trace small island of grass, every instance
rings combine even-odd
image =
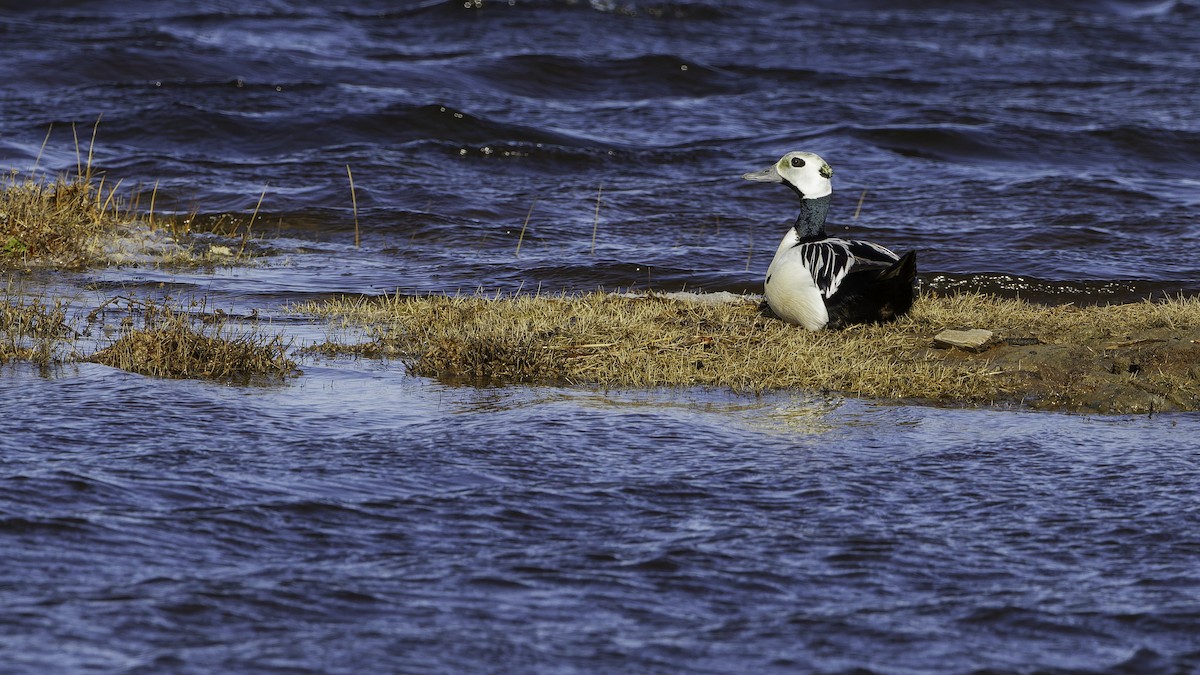
[[[798,389],[952,405],[1015,405],[1042,409],[1134,413],[1200,409],[1200,300],[1194,298],[1097,307],[1045,306],[973,294],[949,296],[921,295],[909,315],[892,324],[856,326],[845,330],[809,332],[763,315],[754,301],[706,302],[654,294],[640,297],[596,293],[575,297],[345,297],[304,305],[297,309],[346,323],[370,327],[374,340],[361,345],[318,344],[313,352],[399,357],[415,375],[488,381],[584,384],[617,387],[710,386],[745,392]],[[994,336],[978,351],[935,347],[934,337],[949,328],[985,328]]]

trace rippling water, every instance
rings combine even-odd
[[[306,364],[304,378],[274,389],[156,381],[89,364],[46,375],[15,367],[0,373],[0,600],[0,669],[21,672],[855,671],[1186,672],[1200,667],[1200,422],[1194,415],[1112,418],[920,407],[797,395],[745,398],[722,392],[460,387],[406,376],[399,365],[367,361]],[[921,282],[936,289],[974,288],[1055,302],[1102,302],[1200,290],[1196,218],[1200,205],[1200,7],[1194,1],[1090,3],[778,2],[361,2],[349,7],[281,0],[274,2],[44,2],[0,9],[0,166],[25,171],[75,171],[74,125],[85,149],[99,118],[93,164],[111,180],[157,192],[157,209],[203,218],[252,211],[265,188],[259,228],[272,252],[255,267],[193,271],[127,267],[33,279],[88,309],[117,294],[207,296],[215,306],[263,310],[304,341],[323,331],[287,316],[286,302],[337,293],[623,288],[761,291],[761,275],[794,212],[790,193],[739,180],[794,148],[819,152],[836,168],[832,229],[919,253]],[[356,249],[347,164],[355,177],[363,247]]]
[[[782,395],[743,400],[702,393],[673,395],[530,388],[457,388],[416,380],[387,369],[369,373],[317,367],[285,394],[191,382],[155,382],[88,364],[61,378],[0,381],[3,397],[40,411],[37,420],[10,422],[0,445],[4,460],[0,531],[8,542],[3,575],[7,663],[15,669],[157,671],[627,671],[964,671],[979,667],[1180,672],[1198,664],[1200,514],[1195,501],[1200,465],[1196,418],[1115,419],[930,409]]]
[[[899,249],[918,248],[923,273],[1020,275],[1034,291],[1042,281],[1121,281],[1120,298],[1156,291],[1197,290],[1195,213],[1200,202],[1200,110],[1194,2],[1011,4],[1000,12],[975,4],[837,2],[790,9],[762,2],[656,4],[516,1],[466,8],[459,2],[361,4],[353,9],[331,9],[323,3],[279,2],[255,9],[232,3],[48,3],[47,9],[6,12],[0,75],[6,83],[1,159],[16,167],[32,166],[50,123],[57,123],[40,165],[57,170],[76,166],[69,123],[90,127],[102,114],[94,162],[111,176],[148,187],[159,181],[159,207],[185,212],[250,211],[265,186],[267,223],[297,237],[346,245],[353,226],[346,164],[356,172],[367,257],[387,265],[368,279],[374,285],[415,291],[455,287],[590,289],[598,285],[753,290],[792,214],[791,194],[737,178],[797,147],[821,152],[838,170],[833,223]],[[521,258],[514,258],[519,229],[533,206]],[[867,193],[858,220],[851,218],[864,189]]]

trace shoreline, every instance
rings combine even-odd
[[[754,302],[697,303],[657,296],[626,297],[595,293],[585,296],[496,298],[435,296],[335,299],[301,306],[300,311],[368,329],[372,341],[351,346],[329,342],[308,348],[309,353],[400,359],[414,375],[482,381],[629,387],[724,387],[736,392],[799,390],[942,405],[1003,406],[1045,410],[1131,414],[1200,410],[1200,298],[1091,307],[1045,306],[978,295],[920,296],[909,315],[894,323],[812,333],[762,315]],[[992,338],[976,350],[938,347],[933,339],[947,329],[991,330]]]
[[[0,365],[25,362],[44,368],[92,361],[151,376],[270,384],[301,376],[304,364],[323,357],[401,361],[409,375],[479,385],[525,384],[633,389],[714,388],[741,394],[794,391],[938,406],[1122,414],[1200,411],[1200,297],[1104,306],[1047,306],[974,294],[919,296],[910,314],[893,323],[811,332],[764,315],[753,298],[728,294],[613,294],[601,292],[574,296],[346,296],[290,306],[285,313],[326,329],[326,342],[300,345],[282,329],[220,313],[174,306],[169,302],[110,299],[86,315],[69,315],[64,302],[9,291],[0,301]]]
[[[288,354],[398,358],[412,375],[484,382],[597,385],[604,387],[722,387],[738,393],[791,390],[961,406],[985,406],[1127,414],[1200,410],[1200,295],[1112,305],[1040,304],[965,291],[943,295],[923,290],[909,315],[891,324],[809,332],[764,315],[750,296],[684,293],[614,294],[599,292],[556,296],[350,296],[292,306],[299,317],[366,329],[370,342],[353,344],[330,341],[293,350],[283,335],[227,333],[220,322],[206,329],[204,317],[154,301],[127,301],[128,325],[141,318],[136,356],[124,360],[157,362],[142,373],[235,380],[265,374],[287,377],[297,372]],[[161,228],[139,215],[136,193],[122,199],[114,187],[94,186],[89,171],[50,182],[12,177],[0,188],[9,216],[5,254],[0,256],[0,269],[75,269],[121,262],[189,265],[245,263],[261,253],[250,232],[255,219],[221,218],[211,240],[197,239],[192,221],[160,216]],[[85,319],[67,316],[60,300],[14,294],[10,289],[0,307],[0,364],[13,360],[45,365],[107,358],[117,350],[77,354],[72,337],[87,334],[97,313],[116,298],[104,302]],[[175,352],[158,343],[170,340],[212,353],[214,361],[178,365]],[[986,331],[983,341],[955,347],[938,336],[954,330]],[[120,346],[133,354],[133,336]]]

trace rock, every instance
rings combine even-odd
[[[981,329],[970,329],[968,330],[944,330],[933,338],[933,345],[937,348],[950,348],[954,347],[973,352],[980,352],[987,348],[993,336],[993,331]]]

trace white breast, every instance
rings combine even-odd
[[[828,314],[820,291],[795,244],[798,240],[793,228],[781,243],[771,264],[768,269],[765,286],[766,300],[772,311],[783,320],[813,331],[822,329],[828,323]]]

